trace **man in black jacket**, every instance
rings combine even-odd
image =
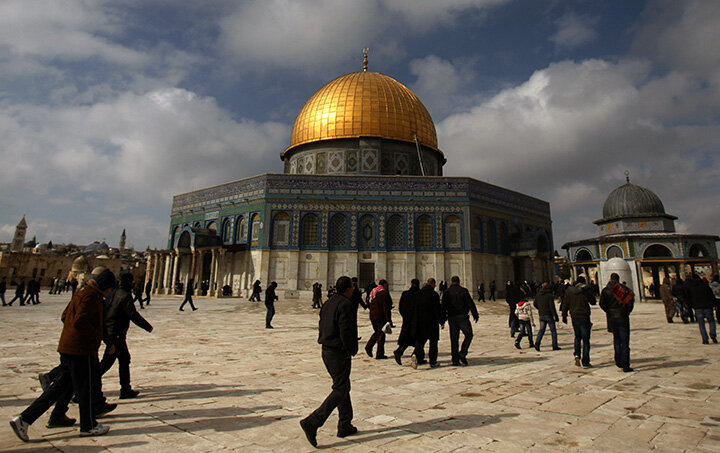
[[[561,306],[561,310],[563,319],[563,323],[567,324],[567,316],[569,311],[572,320],[572,324],[574,332],[574,351],[575,365],[585,368],[591,368],[590,359],[590,336],[592,324],[590,320],[590,305],[595,305],[596,301],[591,288],[587,285],[584,277],[579,276],[575,285],[567,288]]]
[[[194,295],[194,279],[190,278],[188,281],[187,286],[185,292],[185,298],[179,308],[179,311],[184,311],[183,306],[188,302],[194,312],[197,308],[193,304],[192,296]]]
[[[352,425],[353,412],[350,394],[350,386],[351,359],[358,351],[357,322],[357,309],[350,299],[353,292],[353,287],[350,277],[343,276],[338,279],[335,287],[337,292],[322,306],[320,314],[318,343],[322,345],[322,358],[325,366],[333,381],[332,390],[323,403],[312,413],[299,423],[311,445],[317,447],[316,437],[318,428],[322,426],[334,409],[338,407],[338,437],[344,437],[357,433],[357,428]]]
[[[549,326],[551,333],[553,350],[559,350],[557,335],[556,324],[559,320],[554,301],[553,286],[548,282],[543,282],[534,301],[534,305],[538,312],[540,322],[540,326],[535,343],[535,349],[539,352],[541,342],[547,326]]]
[[[705,326],[705,318],[709,324],[710,338],[713,342],[717,344],[716,325],[713,313],[713,308],[715,304],[715,299],[712,290],[707,283],[703,282],[699,275],[694,273],[691,279],[687,280],[685,288],[691,305],[695,312],[695,317],[698,324],[703,344],[709,344],[708,335]]]
[[[106,348],[100,364],[101,375],[105,374],[113,365],[116,359],[119,363],[120,399],[134,398],[140,393],[132,388],[130,382],[130,371],[129,367],[131,358],[127,344],[126,338],[129,327],[130,321],[148,332],[152,332],[153,328],[139,313],[136,309],[132,292],[133,288],[133,276],[130,272],[120,275],[120,286],[111,297],[110,302],[104,313],[104,325]]]
[[[511,281],[508,281],[506,285],[506,293],[505,291],[506,302],[509,307],[509,312],[508,325],[510,329],[510,334],[513,338],[520,329],[520,324],[516,312],[517,303],[525,299],[525,297],[520,287]]]
[[[398,365],[402,365],[402,355],[408,347],[415,344],[415,340],[411,333],[413,322],[413,316],[415,312],[415,307],[420,289],[418,279],[412,279],[410,288],[402,293],[399,303],[399,312],[402,318],[402,323],[400,333],[397,341],[398,347],[393,353],[395,360]]]
[[[276,286],[277,288],[277,283],[273,280],[266,290],[265,297],[265,305],[267,310],[266,315],[266,329],[273,329],[271,322],[275,314],[274,302],[279,299],[275,292]]]
[[[629,345],[630,329],[629,316],[634,307],[634,300],[623,300],[618,298],[613,291],[620,283],[620,276],[616,273],[610,274],[610,280],[606,286],[602,291],[600,297],[600,307],[607,313],[608,325],[613,335],[614,346],[615,354],[614,358],[616,366],[620,368],[625,372],[632,372],[633,370],[630,366],[630,350]]]
[[[471,312],[475,322],[479,321],[479,316],[474,303],[467,289],[460,285],[460,280],[458,276],[451,277],[451,286],[444,291],[442,295],[442,317],[448,320],[450,332],[452,366],[457,366],[461,363],[467,366],[467,355],[473,336],[472,327],[469,320],[468,312]],[[461,330],[465,338],[459,351],[458,352],[459,334]]]
[[[445,320],[439,297],[435,289],[436,282],[434,278],[429,278],[425,286],[419,290],[412,320],[411,335],[415,340],[415,347],[412,359],[411,365],[414,369],[419,364],[425,363],[424,356],[424,344],[429,341],[428,356],[431,368],[437,367],[439,331],[439,326],[444,327]]]

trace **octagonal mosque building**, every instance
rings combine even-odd
[[[551,278],[552,232],[549,204],[545,201],[467,177],[443,177],[444,153],[439,149],[434,122],[424,105],[407,87],[386,75],[367,71],[367,65],[363,71],[347,74],[328,82],[307,100],[294,121],[289,147],[280,153],[284,172],[264,174],[174,196],[172,206],[167,250],[152,251],[148,271],[156,293],[169,293],[194,279],[196,285],[206,281],[209,295],[220,295],[222,287],[230,286],[233,295],[246,295],[256,279],[265,285],[276,280],[280,296],[295,297],[319,281],[326,288],[343,275],[358,276],[362,285],[385,278],[393,292],[407,288],[412,278],[446,280],[457,274],[468,288],[495,280],[501,292],[505,279],[540,280]]]

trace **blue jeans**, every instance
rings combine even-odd
[[[614,349],[615,353],[614,358],[616,366],[620,368],[630,368],[630,351],[629,344],[630,330],[629,319],[625,318],[609,318],[609,325],[612,331],[613,335]]]
[[[708,335],[705,326],[705,319],[707,319],[709,325],[710,331],[710,338],[716,339],[716,325],[712,308],[708,308],[704,309],[695,309],[695,314],[699,328],[703,343],[708,343]]]
[[[547,326],[551,327],[550,328],[552,340],[552,348],[558,348],[557,331],[555,322],[552,316],[539,316],[540,326],[537,335],[535,345],[539,348]]]
[[[574,341],[574,355],[581,358],[581,363],[584,365],[590,365],[590,337],[592,324],[589,318],[572,318],[572,324],[575,336]]]
[[[516,345],[520,345],[520,343],[523,337],[526,336],[528,337],[530,347],[534,347],[534,344],[532,334],[532,327],[530,321],[522,321],[518,319],[519,327],[519,332],[515,342]]]

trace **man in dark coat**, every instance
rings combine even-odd
[[[368,341],[365,347],[366,353],[373,358],[373,348],[377,342],[376,359],[387,359],[385,353],[384,346],[386,335],[382,328],[389,322],[392,326],[391,315],[392,300],[388,288],[387,282],[384,279],[379,281],[378,286],[372,290],[369,303],[370,319],[374,332]]]
[[[508,323],[510,330],[511,337],[514,337],[519,330],[519,321],[516,314],[516,309],[517,303],[524,299],[524,295],[521,289],[516,284],[509,280],[506,285],[506,302],[509,307],[509,314]]]
[[[278,298],[277,294],[276,296],[275,290],[278,285],[275,281],[272,281],[266,290],[265,295],[265,305],[267,310],[266,317],[266,329],[273,329],[271,322],[273,318],[275,313],[274,303]]]
[[[590,337],[592,324],[590,320],[590,305],[595,305],[596,301],[591,288],[587,285],[584,277],[580,276],[577,280],[576,284],[567,288],[565,295],[561,304],[561,310],[563,319],[563,323],[567,324],[567,315],[570,314],[574,333],[574,353],[575,365],[585,368],[591,368],[590,359]]]
[[[489,286],[489,296],[488,300],[490,300],[495,301],[496,299],[495,295],[496,291],[496,284],[495,280],[492,280]]]
[[[559,320],[554,301],[553,287],[549,282],[544,282],[539,289],[537,296],[534,301],[534,305],[538,312],[540,324],[535,343],[535,349],[539,352],[541,342],[545,332],[546,327],[550,327],[552,342],[552,350],[559,350],[557,335],[556,324]]]
[[[631,297],[621,297],[618,288],[629,291],[629,289],[620,284],[620,276],[616,273],[610,274],[610,280],[606,286],[602,291],[600,297],[599,305],[607,314],[609,328],[612,332],[613,336],[615,353],[614,358],[616,366],[620,368],[625,372],[631,372],[634,370],[630,366],[630,350],[629,345],[630,329],[629,316],[634,307],[634,299]]]
[[[7,287],[7,278],[5,277],[4,276],[0,282],[0,298],[2,301],[2,306],[6,306],[8,305],[5,300],[5,294]]]
[[[439,326],[444,327],[445,319],[440,301],[440,297],[435,290],[436,282],[434,278],[429,278],[423,288],[418,291],[412,319],[412,326],[411,335],[415,340],[415,348],[411,360],[411,366],[417,369],[417,365],[426,363],[424,356],[424,347],[426,342],[429,342],[428,351],[428,357],[431,369],[437,367],[439,332]]]
[[[145,285],[145,289],[144,287],[146,297],[145,300],[146,305],[148,306],[150,305],[152,288],[152,280],[150,279],[149,278]]]
[[[715,299],[712,290],[707,283],[703,282],[699,275],[694,273],[691,279],[688,279],[685,286],[690,304],[695,311],[695,315],[699,328],[703,344],[708,344],[708,334],[705,327],[705,320],[707,320],[709,327],[710,339],[717,344],[716,325],[713,312],[713,308],[715,304]]]
[[[472,327],[470,323],[468,313],[471,312],[475,322],[479,321],[479,316],[474,303],[467,289],[460,285],[460,280],[458,276],[451,277],[451,285],[442,293],[442,318],[448,320],[450,332],[451,352],[452,365],[457,366],[461,364],[468,365],[467,356],[473,336]],[[462,331],[464,338],[461,348],[458,351],[459,333]]]
[[[418,279],[412,279],[410,288],[402,293],[399,303],[399,312],[402,318],[401,330],[397,341],[398,347],[393,354],[398,365],[402,365],[402,355],[408,347],[416,343],[411,333],[413,318],[418,292],[420,291]]]
[[[193,303],[192,297],[194,294],[194,279],[190,278],[188,281],[187,286],[185,292],[185,297],[180,307],[179,306],[179,311],[184,311],[183,306],[187,303],[189,303],[193,311],[197,310]]]
[[[300,425],[311,445],[317,447],[316,437],[318,428],[322,426],[334,409],[338,408],[338,427],[337,436],[342,438],[357,433],[357,428],[352,425],[353,411],[350,395],[351,386],[350,381],[351,363],[352,357],[358,352],[357,327],[357,308],[350,299],[353,291],[353,286],[350,277],[344,276],[338,279],[335,287],[337,292],[321,307],[319,326],[318,343],[322,345],[322,358],[326,368],[332,379],[332,391],[317,409],[307,417],[300,421]]]
[[[22,306],[25,305],[25,284],[24,280],[22,280],[16,285],[15,297],[6,305],[11,306],[14,302],[14,301],[18,299],[20,300],[20,304],[18,304]]]
[[[153,328],[136,310],[132,295],[133,277],[132,273],[125,273],[120,276],[120,287],[113,293],[109,304],[104,313],[104,320],[106,348],[100,364],[101,375],[105,374],[113,365],[116,359],[119,363],[120,399],[134,398],[140,393],[132,388],[130,382],[130,362],[131,358],[126,339],[130,321],[148,332],[152,332]]]
[[[351,299],[355,305],[356,309],[361,305],[366,311],[368,308],[367,304],[363,301],[362,294],[359,288],[359,282],[357,277],[352,277],[353,293]]]

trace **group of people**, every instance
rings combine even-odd
[[[139,393],[130,385],[130,357],[126,337],[130,321],[149,332],[154,329],[135,309],[133,290],[133,275],[129,273],[120,274],[119,285],[113,272],[103,267],[96,267],[84,286],[73,294],[61,317],[63,325],[57,350],[60,355],[60,363],[52,371],[38,375],[43,393],[20,414],[10,421],[10,425],[17,436],[25,442],[29,441],[28,428],[54,404],[47,426],[48,428],[71,427],[78,421],[67,416],[68,406],[73,397],[78,405],[81,436],[97,436],[107,434],[109,426],[98,423],[97,419],[115,409],[118,405],[107,403],[102,391],[102,375],[110,369],[116,360],[119,365],[120,399],[136,398]],[[105,349],[101,361],[98,355],[100,344],[105,342]]]
[[[720,323],[720,277],[716,274],[709,283],[698,275],[694,273],[684,281],[678,278],[671,281],[666,277],[659,290],[665,309],[667,323],[673,323],[673,317],[679,317],[686,324],[697,321],[703,343],[708,345],[710,341],[717,344],[716,321]],[[709,330],[709,336],[705,325],[707,322]]]
[[[40,303],[39,296],[40,294],[41,280],[30,279],[27,284],[22,280],[16,285],[15,296],[10,301],[6,303],[5,294],[7,290],[7,278],[3,277],[0,281],[0,299],[2,302],[2,306],[11,306],[17,300],[19,300],[19,305],[23,306],[26,305],[36,305]]]
[[[67,279],[58,277],[53,279],[50,289],[49,294],[59,294],[70,291],[74,294],[78,286],[78,280],[74,277]]]

